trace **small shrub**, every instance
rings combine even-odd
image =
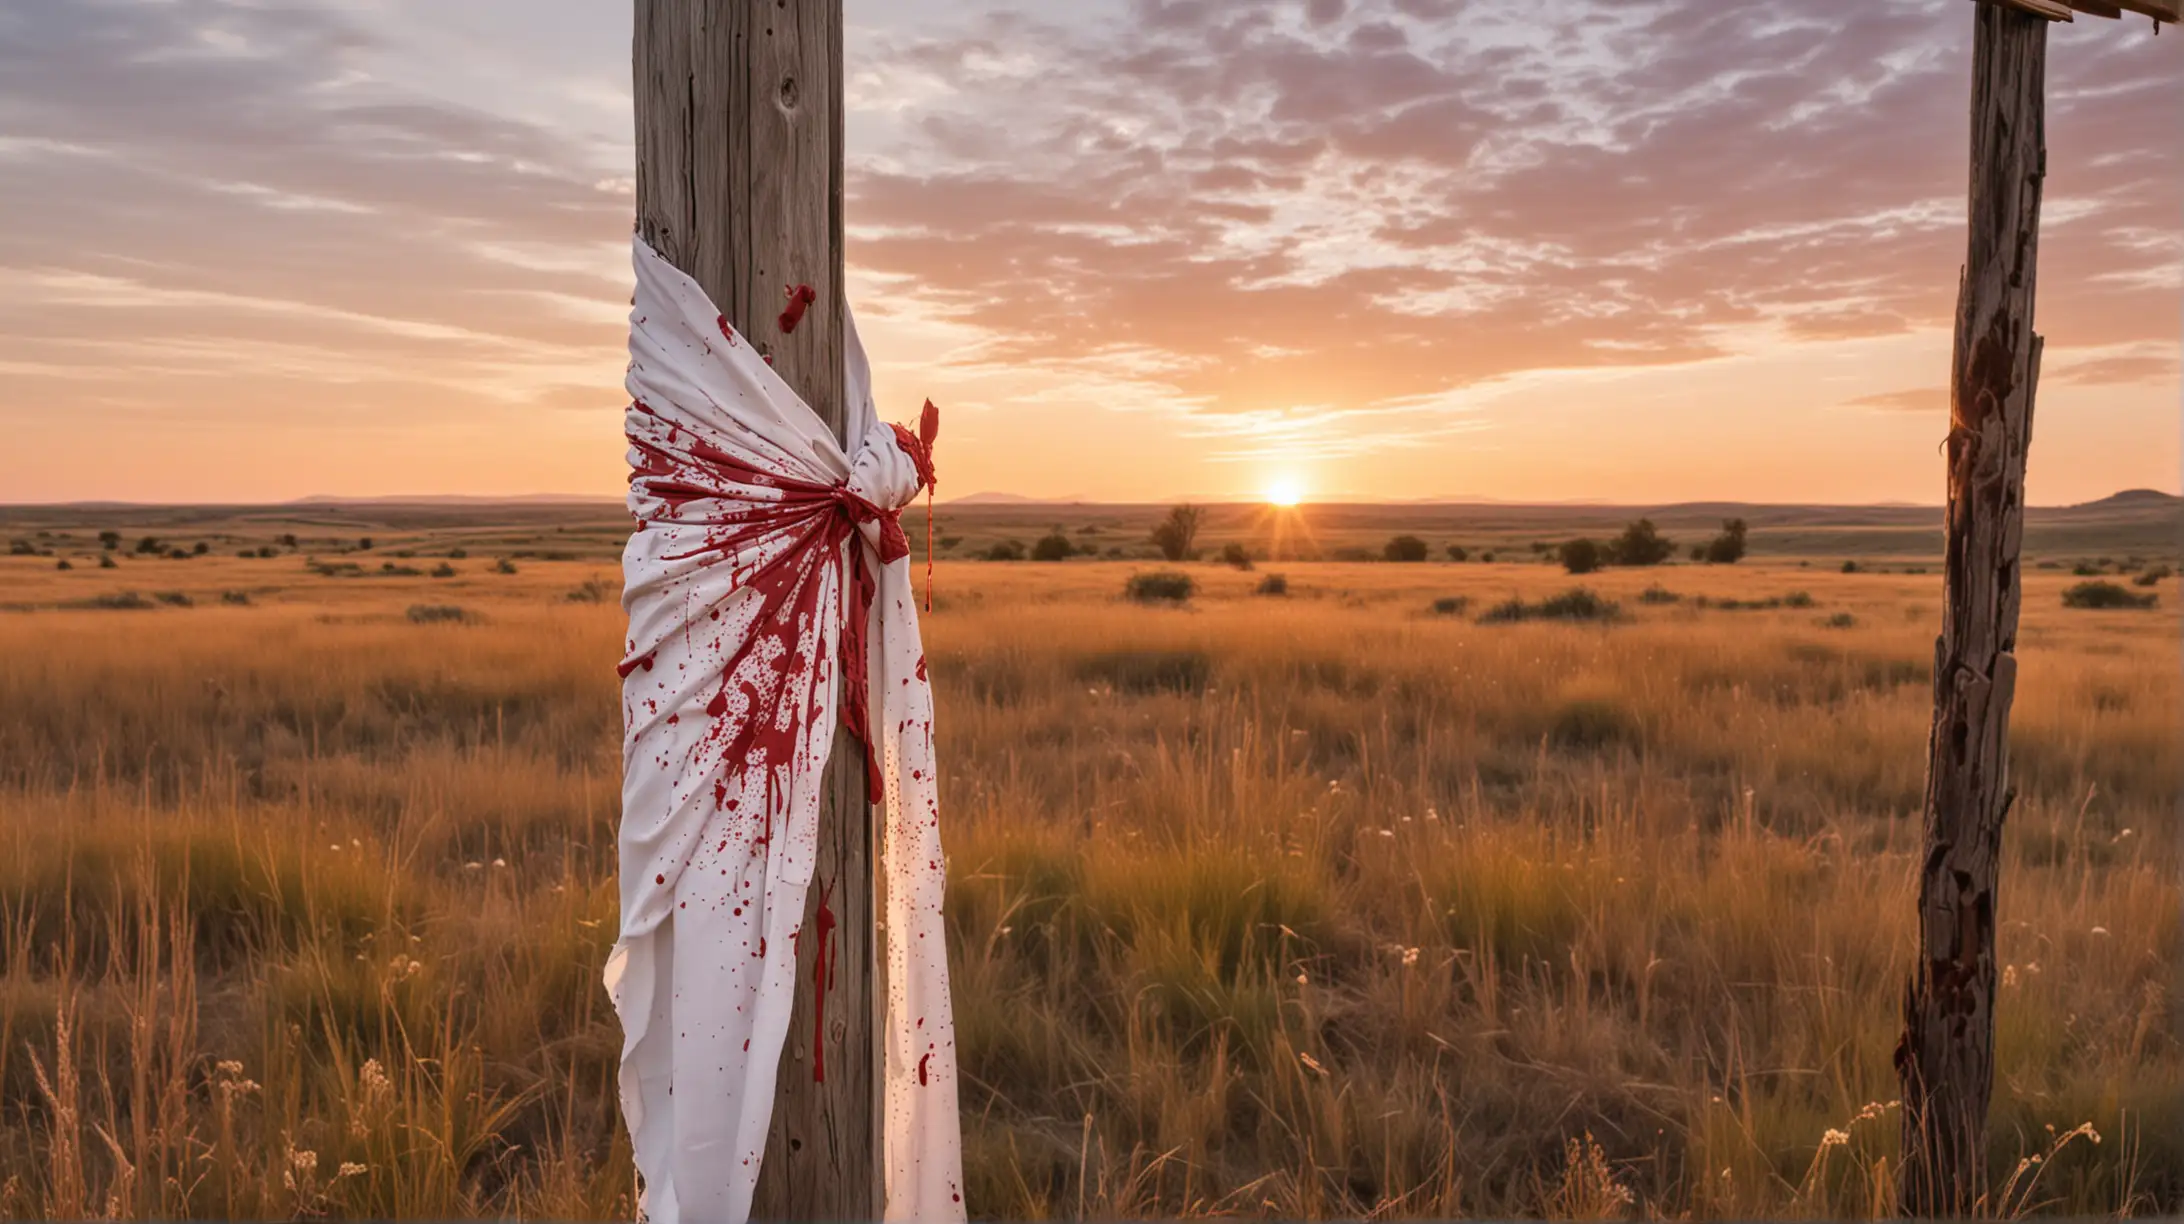
[[[109,569],[118,568],[118,564],[110,553],[106,553],[102,552],[99,558],[99,567],[103,569]]]
[[[165,547],[155,536],[144,536],[138,541],[134,551],[140,554],[155,555],[165,552]]]
[[[203,556],[208,554],[210,550],[208,542],[202,540],[195,543],[191,550],[192,554],[198,556]]]
[[[1231,542],[1223,547],[1220,558],[1223,563],[1239,570],[1248,571],[1253,568],[1253,562],[1247,550],[1241,543]]]
[[[56,564],[56,569],[62,571],[73,570],[73,565],[67,558],[60,558]]]
[[[1840,573],[1849,574],[1853,574],[1861,572],[1861,566],[1856,560],[1846,560],[1842,564]]]
[[[1011,539],[998,542],[991,546],[984,555],[986,560],[1001,562],[1022,561],[1027,553],[1021,541]]]
[[[282,546],[293,550],[299,546],[297,537],[292,533],[285,533],[280,537],[279,541]]]
[[[506,557],[501,557],[496,563],[494,567],[495,572],[506,575],[514,575],[519,571],[512,560]]]
[[[369,551],[374,547],[372,537],[363,537],[358,540],[357,548],[361,551]]]
[[[2065,607],[2084,609],[2150,608],[2156,604],[2158,597],[2153,593],[2138,594],[2119,584],[2107,581],[2090,581],[2077,584],[2063,593],[2062,600]]]
[[[222,591],[221,600],[222,604],[237,606],[249,606],[253,603],[247,591],[237,590]]]
[[[1469,560],[1469,551],[1461,545],[1451,544],[1446,547],[1446,553],[1450,561],[1460,563]]]
[[[97,533],[102,549],[109,551],[118,549],[121,539],[120,532],[113,530],[105,530]]]
[[[167,555],[170,559],[179,560],[187,560],[191,555],[189,552],[179,547],[176,547],[169,550]]]
[[[1849,629],[1855,627],[1858,619],[1851,613],[1846,611],[1833,614],[1821,622],[1823,627],[1833,629]]]
[[[1496,559],[1496,553],[1491,550],[1481,553],[1481,561],[1484,563],[1493,563]]]
[[[1469,597],[1454,596],[1435,599],[1430,606],[1433,614],[1443,616],[1459,616],[1469,607]]]
[[[2166,578],[2170,577],[2173,571],[2170,566],[2164,565],[2145,570],[2133,579],[2134,585],[2142,587],[2154,587]]]
[[[1035,542],[1030,555],[1032,560],[1042,562],[1053,562],[1065,560],[1076,553],[1075,544],[1057,527]]]
[[[194,601],[188,594],[179,591],[155,592],[154,597],[159,603],[179,607],[189,607],[194,606]]]
[[[1677,604],[1683,597],[1679,594],[1655,584],[1649,586],[1639,597],[1641,603],[1652,605]]]
[[[1562,565],[1570,574],[1585,574],[1597,571],[1601,566],[1603,559],[1603,551],[1597,543],[1589,539],[1581,538],[1568,541],[1561,545],[1558,555]]]
[[[1423,562],[1427,558],[1429,551],[1428,546],[1423,539],[1412,535],[1398,535],[1390,539],[1383,548],[1383,559],[1393,562]]]
[[[2089,577],[2105,574],[2105,568],[2090,562],[2080,562],[2072,570],[2073,576]]]
[[[1198,507],[1187,504],[1172,507],[1167,518],[1152,531],[1150,538],[1166,560],[1173,561],[1187,560],[1194,555],[1193,545],[1202,515]]]
[[[1748,527],[1744,519],[1738,518],[1724,520],[1722,533],[1709,542],[1695,558],[1711,564],[1733,564],[1745,557]]]
[[[1791,592],[1782,598],[1782,605],[1786,607],[1801,609],[1813,607],[1815,602],[1812,596],[1807,592],[1800,590]]]
[[[458,572],[455,567],[445,561],[434,567],[430,575],[435,578],[446,578],[455,576]]]
[[[467,559],[467,550],[463,548],[458,547],[450,550],[447,555],[452,559]]]
[[[618,594],[612,583],[595,577],[588,579],[581,585],[568,593],[566,597],[567,601],[579,603],[598,603],[605,602],[610,594]]]
[[[464,623],[473,619],[472,614],[460,606],[416,604],[408,607],[406,614],[408,621],[419,624],[442,623]]]
[[[1588,589],[1580,587],[1537,603],[1526,603],[1520,599],[1512,599],[1491,609],[1480,618],[1482,623],[1506,623],[1539,619],[1574,621],[1613,621],[1621,616],[1619,605],[1599,597]]]
[[[11,539],[9,546],[9,556],[34,556],[37,552],[35,545],[28,539]]]
[[[1285,574],[1267,574],[1261,580],[1256,589],[1257,595],[1272,597],[1286,596],[1289,592],[1289,586]]]
[[[1126,597],[1142,603],[1163,602],[1180,603],[1188,600],[1195,591],[1194,581],[1189,575],[1176,571],[1154,571],[1131,575],[1126,584]]]
[[[103,593],[67,606],[100,610],[141,610],[153,608],[156,604],[133,591]]]
[[[1639,519],[1629,524],[1621,535],[1607,545],[1605,552],[1607,561],[1619,566],[1645,566],[1658,565],[1674,554],[1674,542],[1661,536],[1650,519]]]

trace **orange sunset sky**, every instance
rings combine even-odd
[[[1962,249],[1971,3],[1966,0],[1395,0],[1035,2],[848,0],[850,282],[887,415],[904,420],[928,394],[943,405],[942,490],[1115,500],[1250,495],[1287,480],[1316,497],[1938,502],[1951,312]],[[0,7],[0,500],[270,501],[311,495],[619,493],[631,189],[628,4],[622,0],[90,0]],[[2028,491],[2036,505],[2085,501],[2128,486],[2179,487],[2179,297],[2184,294],[2184,34],[2154,38],[2147,22],[2082,20],[2051,35],[2049,162],[2038,323],[2049,340]]]

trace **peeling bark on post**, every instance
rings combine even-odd
[[[1904,1031],[1894,1058],[1902,1087],[1903,1138],[1898,1207],[1907,1215],[1967,1216],[1986,1190],[1985,1127],[1993,1083],[1996,899],[2003,822],[2013,797],[2008,778],[2008,722],[2015,684],[2025,470],[2042,342],[2033,329],[2038,226],[2044,170],[2044,72],[2047,20],[2015,9],[1975,4],[1968,257],[1960,286],[1951,387],[1943,626],[1936,650],[1918,906],[1918,957],[1904,1003]]]
[[[634,51],[637,231],[676,267],[691,275],[792,388],[840,434],[844,426],[843,343],[843,25],[841,0],[636,0]],[[824,1081],[815,1080],[814,997],[819,939],[798,939],[797,989],[773,1119],[753,1206],[754,1219],[877,1219],[881,1212],[875,953],[874,827],[858,749],[844,729],[838,733],[823,789],[817,866],[801,929],[817,936],[816,909],[825,897],[834,916],[825,1012]],[[792,335],[777,326],[789,285],[812,285],[817,297]]]

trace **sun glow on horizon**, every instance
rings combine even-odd
[[[1285,508],[1292,508],[1300,504],[1304,496],[1304,491],[1301,481],[1293,476],[1284,475],[1276,477],[1268,484],[1264,492],[1265,501],[1270,505]]]

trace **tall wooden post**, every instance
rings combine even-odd
[[[1965,1216],[1986,1189],[1984,1135],[1993,1082],[1996,890],[2004,818],[2013,798],[2008,775],[2008,725],[2015,683],[2025,471],[2042,343],[2033,330],[2037,242],[2045,158],[2043,97],[2047,18],[1983,2],[1975,11],[1968,252],[1960,286],[1951,387],[1943,624],[1936,650],[1918,906],[1918,958],[1908,990],[1896,1065],[1901,1080],[1903,1134],[1898,1206],[1905,1214]]]
[[[843,309],[843,21],[841,0],[635,0],[634,70],[637,231],[666,258],[697,281],[739,331],[773,359],[774,369],[841,434],[844,426]],[[846,732],[838,733],[821,808],[818,864],[802,930],[817,935],[816,908],[824,895],[837,919],[827,993],[824,1082],[814,1075],[814,971],[820,939],[798,939],[798,989],[779,1080],[779,1092],[753,1207],[754,1219],[878,1219],[882,1205],[880,1186],[872,817],[858,752]],[[818,296],[793,334],[783,335],[777,323],[787,285],[813,285]]]

